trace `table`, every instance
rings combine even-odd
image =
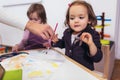
[[[102,76],[109,80],[111,80],[111,78],[114,66],[115,56],[115,46],[114,42],[111,42],[110,45],[102,45],[103,58],[102,59],[99,63],[95,63],[94,66],[95,64],[95,70],[101,72],[103,75]]]
[[[91,71],[75,61],[70,58],[66,56],[61,52],[54,48],[55,49],[51,49],[57,52],[57,54],[59,54],[65,59],[64,63],[49,77],[50,78],[46,80],[81,80],[79,79],[86,80],[106,80],[106,79],[101,77],[95,73],[96,72]],[[33,53],[35,53],[39,54],[37,53],[41,50],[40,49],[38,50],[39,49],[35,50],[30,50],[28,51],[32,56],[36,54]],[[22,80],[27,80],[25,78]],[[48,54],[50,53],[46,54],[47,55],[51,56]],[[56,56],[58,57],[60,55]],[[0,73],[1,75],[1,70]]]

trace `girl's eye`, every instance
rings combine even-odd
[[[38,21],[38,19],[33,19],[36,21]]]
[[[79,17],[80,19],[84,19],[84,17]]]
[[[40,19],[34,18],[30,18],[30,20],[33,20],[38,21]]]
[[[75,18],[70,18],[70,20],[73,20]]]

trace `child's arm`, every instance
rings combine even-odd
[[[16,44],[16,45],[12,47],[12,52],[18,52],[19,44]]]
[[[55,34],[52,38],[52,42],[54,43],[58,42],[59,38],[58,40],[58,34]]]
[[[85,32],[83,33],[82,34],[80,38],[81,40],[87,44],[88,44],[90,53],[90,56],[94,56],[97,52],[97,48],[93,41],[92,37],[90,33]]]
[[[49,42],[47,42],[43,43],[43,46],[47,48],[47,47],[51,47],[52,44],[53,47],[53,44],[57,43],[59,41],[58,36],[58,34],[57,34],[53,35],[53,36],[51,40],[51,44],[49,44]]]
[[[54,36],[52,39],[51,45],[54,47],[65,48],[64,37],[63,35],[62,39],[59,39],[57,36],[57,34],[55,35]]]
[[[29,36],[30,32],[26,29],[24,32],[22,41],[19,43],[19,48],[20,50],[24,50],[25,46],[27,43]]]
[[[82,33],[82,34],[80,38],[81,40],[87,44],[88,44],[89,50],[89,54],[87,55],[90,55],[91,59],[95,62],[99,62],[102,58],[103,55],[101,49],[100,36],[97,32],[93,32],[92,34],[88,33]]]
[[[25,45],[27,42],[29,35],[29,31],[27,30],[25,30],[23,36],[23,38],[20,43],[15,45],[12,49],[13,52],[16,52],[20,50],[24,50]]]

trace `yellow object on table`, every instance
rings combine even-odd
[[[100,41],[102,45],[109,45],[110,44],[110,40],[101,39]]]
[[[1,65],[4,69],[4,74],[2,80],[22,80],[22,63],[27,55],[28,54],[20,54],[20,55],[9,58],[5,59],[2,60]]]

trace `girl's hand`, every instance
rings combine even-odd
[[[58,34],[54,34],[52,38],[52,42],[56,43],[58,40]]]
[[[54,43],[56,43],[58,40],[58,34],[54,34],[50,40],[52,40],[49,42],[50,41],[43,43],[43,46],[47,48],[50,47],[51,47],[51,41]]]
[[[50,49],[51,45],[49,42],[45,42],[44,44],[43,42],[43,46],[47,48],[49,47]]]
[[[12,52],[18,52],[19,46],[17,43],[13,48],[12,46]]]
[[[90,45],[94,42],[93,41],[92,37],[90,33],[85,32],[81,34],[83,35],[80,36],[80,40],[81,40],[87,44]]]

